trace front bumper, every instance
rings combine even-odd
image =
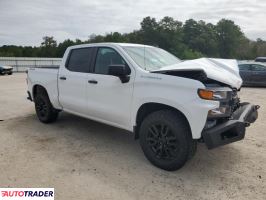
[[[224,145],[241,140],[245,137],[245,135],[246,127],[255,122],[258,117],[258,112],[259,106],[257,105],[253,105],[249,103],[241,103],[240,107],[234,112],[229,120],[220,124],[219,124],[212,128],[205,130],[203,130],[202,135],[204,141],[208,148],[208,149],[212,149],[219,146]]]

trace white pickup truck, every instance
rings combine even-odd
[[[171,54],[159,48],[150,46],[133,44],[100,43],[98,44],[87,44],[69,47],[66,51],[61,64],[59,68],[48,67],[44,68],[30,68],[27,75],[28,89],[28,99],[34,102],[37,115],[41,122],[50,123],[56,120],[60,111],[64,111],[130,131],[134,133],[136,139],[140,138],[140,144],[147,159],[157,167],[167,170],[176,170],[182,167],[196,152],[197,142],[204,142],[209,149],[237,141],[244,138],[246,128],[257,119],[259,106],[248,103],[241,103],[237,93],[241,87],[242,81],[240,77],[236,60],[210,59],[204,58],[182,62]]]

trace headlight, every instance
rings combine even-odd
[[[231,108],[230,104],[232,97],[232,89],[228,87],[209,87],[211,88],[203,89],[198,89],[198,94],[200,98],[207,100],[211,100],[218,101],[220,102],[220,106],[217,108],[208,111],[208,118],[229,117],[231,113]]]
[[[198,89],[198,94],[200,98],[208,100],[215,100],[219,101],[220,100],[224,100],[228,99],[228,97],[230,92],[229,90],[225,90],[209,89]]]

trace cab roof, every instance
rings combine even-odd
[[[110,42],[107,42],[103,43],[89,43],[87,44],[75,45],[68,48],[72,48],[70,49],[75,48],[80,48],[98,46],[118,46],[123,47],[127,46],[136,47],[153,47],[151,46],[142,44],[126,43],[116,43]]]

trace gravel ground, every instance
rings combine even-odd
[[[40,123],[34,113],[33,104],[26,100],[26,87],[25,74],[15,74],[11,76],[0,76],[0,187],[55,187],[56,199],[64,200],[73,199],[85,200],[92,199],[122,199],[243,199],[266,199],[266,139],[265,135],[266,125],[266,88],[243,88],[240,94],[242,101],[249,101],[262,106],[259,112],[259,119],[247,131],[246,138],[242,141],[212,150],[207,150],[204,144],[199,144],[196,156],[180,170],[175,172],[166,172],[151,165],[145,158],[137,141],[134,140],[133,134],[102,124],[68,114],[62,113],[56,123],[47,125]]]

